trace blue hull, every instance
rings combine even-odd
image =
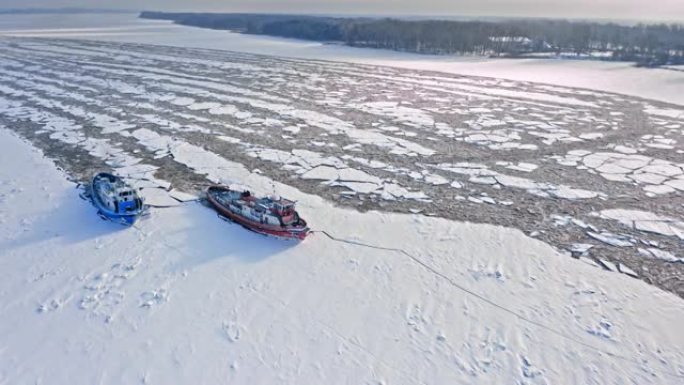
[[[95,193],[93,186],[95,183],[97,177],[101,175],[109,176],[113,178],[117,178],[109,174],[102,173],[95,176],[91,184],[88,192],[92,202],[98,211],[98,214],[104,219],[126,226],[132,226],[144,212],[144,206],[143,208],[125,213],[116,212],[107,207],[101,200],[97,193]]]
[[[121,224],[125,226],[132,226],[138,219],[139,215],[125,215],[115,214],[109,213],[105,211],[98,207],[98,213],[104,218],[113,222]]]
[[[141,213],[131,214],[121,214],[115,213],[109,210],[103,206],[96,194],[92,194],[92,200],[93,204],[98,210],[98,214],[105,219],[127,226],[132,226],[136,222]]]

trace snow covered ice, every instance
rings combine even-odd
[[[393,383],[498,382],[502,379],[537,383],[578,382],[623,377],[642,383],[677,383],[672,374],[683,375],[684,341],[677,324],[684,315],[681,299],[647,284],[576,262],[515,230],[425,217],[375,212],[361,213],[334,207],[321,199],[278,184],[279,190],[299,200],[305,215],[316,215],[318,228],[333,229],[336,237],[407,250],[430,269],[399,253],[334,242],[318,234],[300,245],[262,237],[218,220],[211,211],[196,203],[158,210],[129,231],[95,217],[92,207],[77,197],[73,184],[42,155],[4,129],[0,133],[2,169],[0,175],[2,250],[0,281],[2,378],[14,384],[49,380],[58,383],[215,383],[225,381],[240,383],[380,382]],[[516,317],[452,286],[449,280],[574,339],[568,339]],[[264,177],[253,176],[255,185],[271,183]]]

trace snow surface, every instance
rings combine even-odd
[[[329,230],[333,236],[357,242],[404,250],[409,254],[330,240],[319,232],[302,243],[285,242],[257,235],[218,219],[212,211],[196,203],[155,210],[132,229],[99,220],[90,204],[80,199],[74,185],[34,148],[0,129],[0,340],[0,382],[11,384],[36,383],[102,384],[237,383],[383,383],[387,384],[502,383],[612,383],[617,377],[633,383],[676,384],[684,377],[684,337],[680,329],[684,308],[679,298],[627,276],[612,274],[557,254],[551,247],[511,229],[418,216],[344,210],[276,182],[279,193],[299,201],[300,210],[316,229]],[[239,181],[257,189],[270,189],[272,181],[234,166]]]
[[[58,37],[62,38],[100,40],[215,49],[309,59],[318,59],[393,66],[412,69],[436,71],[456,74],[545,83],[552,85],[583,88],[624,94],[684,105],[684,72],[670,69],[635,68],[631,63],[622,63],[581,60],[537,59],[493,59],[477,57],[419,55],[385,50],[357,48],[291,39],[233,33],[225,31],[195,28],[177,25],[167,21],[138,19],[136,14],[111,14],[95,15],[0,15],[0,36]]]

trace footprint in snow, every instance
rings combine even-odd
[[[522,363],[521,368],[522,373],[525,378],[532,379],[542,376],[542,372],[538,369],[532,365],[528,357],[522,356],[521,359]]]
[[[587,330],[588,333],[597,336],[607,339],[612,339],[611,330],[613,326],[611,322],[603,318],[599,323],[599,324],[593,327],[588,327]]]
[[[103,315],[108,322],[111,322],[114,312],[124,300],[126,295],[124,288],[127,281],[134,276],[136,266],[140,263],[140,259],[136,259],[123,263],[117,263],[111,266],[109,270],[97,274],[86,280],[83,286],[84,292],[78,307],[83,310],[87,310],[97,315]]]
[[[60,299],[53,299],[49,301],[40,305],[36,310],[39,313],[45,313],[55,311],[62,307],[62,306],[67,302]]]
[[[167,301],[167,291],[164,289],[160,289],[156,291],[149,291],[142,293],[140,297],[141,301],[140,307],[149,308]]]
[[[222,330],[224,334],[230,342],[237,342],[241,337],[241,327],[236,322],[230,321],[231,322],[224,321],[222,325]]]

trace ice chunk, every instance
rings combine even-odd
[[[609,245],[619,247],[628,247],[632,246],[632,243],[624,239],[624,238],[608,232],[596,233],[590,231],[586,233],[591,237]]]
[[[140,194],[144,199],[145,204],[150,206],[157,207],[168,207],[177,206],[181,203],[179,201],[171,197],[168,191],[158,188],[144,188],[140,190]]]
[[[684,222],[670,217],[662,216],[649,212],[637,210],[613,209],[600,211],[600,215],[605,218],[615,220],[626,226],[642,231],[655,233],[668,236],[675,236],[684,240]]]
[[[168,194],[173,198],[181,202],[187,202],[196,200],[200,199],[195,195],[186,193],[176,189],[172,189]]]
[[[622,263],[619,263],[618,266],[619,271],[624,274],[629,275],[633,277],[638,278],[638,274],[633,270],[628,267]]]

